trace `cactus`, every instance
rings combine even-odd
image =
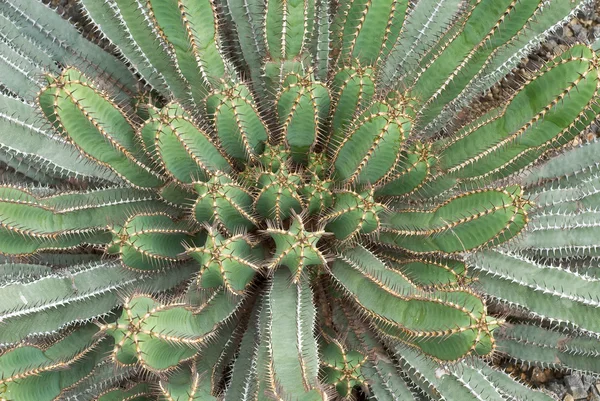
[[[364,396],[379,400],[551,400],[549,395],[520,383],[491,363],[500,355],[524,364],[600,374],[599,227],[600,141],[568,149],[599,113],[600,57],[589,44],[574,44],[516,81],[514,90],[490,110],[479,114],[470,107],[554,31],[593,1],[533,0],[301,0],[76,0],[92,41],[39,0],[0,1],[0,305],[0,401],[116,400],[349,400]]]

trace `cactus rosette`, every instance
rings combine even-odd
[[[37,0],[0,0],[0,161],[4,169],[0,195],[0,401],[93,400],[334,400],[366,396],[379,400],[551,400],[551,396],[519,383],[490,363],[499,355],[527,364],[600,374],[599,258],[599,143],[567,149],[599,112],[600,62],[592,47],[578,43],[516,79],[518,85],[490,110],[479,114],[468,107],[569,18],[590,5],[591,1],[536,0],[343,0],[331,2],[320,0],[77,0],[97,43],[84,39],[74,27]]]

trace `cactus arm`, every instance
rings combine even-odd
[[[534,216],[539,216],[539,228],[546,228],[542,231],[552,231],[553,220],[561,224],[571,225],[568,221],[567,215],[575,216],[582,228],[592,228],[594,220],[594,214],[598,200],[598,183],[600,179],[597,152],[598,143],[592,143],[580,148],[573,149],[556,158],[556,162],[552,161],[536,167],[526,174],[524,181],[528,184],[527,191],[537,206]],[[533,233],[529,236],[533,238],[537,234]],[[581,251],[586,252],[585,247]]]
[[[76,70],[66,69],[60,76],[41,91],[38,98],[39,105],[46,116],[53,124],[57,130],[88,157],[111,169],[122,178],[135,186],[144,187],[151,187],[161,185],[161,177],[149,168],[145,155],[134,145],[135,135],[134,129],[124,114],[112,100],[88,83],[86,78]]]
[[[46,53],[50,56],[51,60],[48,66],[49,70],[54,70],[54,61],[68,66],[72,63],[86,73],[95,78],[108,80],[115,88],[117,98],[121,100],[129,98],[136,90],[135,83],[130,72],[124,64],[111,55],[107,55],[96,45],[86,39],[70,24],[42,3],[35,0],[27,0],[23,1],[8,1],[0,5],[0,12],[11,21],[18,31],[18,35],[28,39],[39,52]],[[34,93],[30,93],[27,100],[33,100]]]
[[[331,10],[331,6],[329,2],[324,0],[317,0],[315,6],[316,10],[315,13],[314,32],[311,45],[311,52],[313,61],[315,68],[315,75],[319,81],[324,82],[327,80],[328,76],[329,59],[331,39],[331,23],[330,18]]]
[[[260,252],[260,247],[253,248],[253,245],[248,238],[242,235],[235,235],[225,239],[215,229],[211,228],[207,230],[207,239],[202,247],[190,247],[185,252],[192,256],[201,267],[197,279],[198,286],[202,288],[216,288],[223,287],[228,291],[235,294],[243,294],[251,282],[259,268],[254,262]]]
[[[431,154],[431,146],[418,142],[399,155],[399,159],[392,169],[375,183],[376,188],[375,195],[385,197],[392,196],[406,198],[419,193],[423,188],[431,180],[433,169],[437,160],[436,156]]]
[[[550,401],[551,395],[546,393],[541,390],[532,389],[529,384],[525,383],[520,380],[514,378],[503,371],[495,367],[491,367],[479,361],[471,363],[465,362],[462,364],[472,365],[472,370],[476,370],[481,378],[480,380],[489,382],[504,398],[521,398],[534,401]]]
[[[390,4],[389,15],[383,35],[380,47],[375,65],[377,65],[380,70],[388,56],[398,41],[406,20],[407,14],[412,6],[409,1],[401,0],[393,0]],[[379,30],[382,28],[371,25],[371,29]],[[367,38],[367,34],[362,34],[363,38]]]
[[[43,264],[21,263],[15,263],[8,259],[0,263],[0,286],[5,288],[8,284],[25,283],[30,282],[51,273],[51,266]]]
[[[536,222],[540,231],[553,232],[553,225],[557,229],[562,225],[575,228],[579,226],[583,229],[593,229],[598,193],[599,171],[598,142],[593,142],[581,147],[572,149],[565,153],[525,173],[524,182],[528,184],[527,191],[538,207],[534,214]],[[525,240],[534,238],[536,234],[532,232]],[[581,252],[592,251],[592,248],[582,248]],[[571,224],[567,216],[571,216],[576,220]],[[565,240],[569,237],[557,232]],[[588,238],[583,241],[588,241],[593,238]]]
[[[208,391],[210,388],[203,387],[201,383],[204,379],[196,370],[193,364],[189,367],[186,366],[170,375],[167,379],[163,380],[159,383],[160,391],[160,401],[180,400],[199,401],[212,401],[217,399]]]
[[[100,316],[104,316],[121,303],[120,294],[130,292],[137,288],[144,288],[150,291],[163,291],[174,287],[191,277],[197,268],[192,264],[180,265],[175,268],[150,275],[142,275],[123,269],[117,262],[107,261],[71,267],[69,270],[48,274],[26,283],[10,283],[2,287],[2,307],[0,313],[0,320],[5,328],[0,336],[0,344],[11,344],[28,337],[35,337],[48,333],[52,333],[68,325],[84,322]]]
[[[144,381],[140,381],[128,385],[123,388],[121,386],[117,386],[110,388],[99,394],[99,396],[93,401],[143,401],[154,395],[152,384]]]
[[[430,359],[422,358],[416,350],[400,345],[396,345],[393,350],[399,362],[399,367],[415,385],[431,399],[439,401],[477,400],[476,396],[444,370],[445,369]]]
[[[35,64],[37,68],[41,68],[47,71],[58,72],[58,68],[52,65],[53,61],[49,51],[45,50],[35,41],[24,35],[19,35],[19,28],[17,22],[8,17],[5,11],[0,11],[0,35],[5,43],[20,54],[24,58]]]
[[[131,31],[123,28],[127,26],[122,14],[118,6],[115,2],[109,2],[89,0],[78,0],[88,20],[99,27],[98,33],[114,46],[120,50],[120,56],[123,61],[131,66],[134,72],[138,73],[156,90],[163,94],[168,93],[168,86],[162,73],[153,66],[133,37]]]
[[[331,158],[335,171],[334,176],[337,180],[363,184],[374,183],[389,174],[400,157],[404,141],[410,132],[411,120],[401,110],[395,109],[403,106],[376,102],[357,118],[352,124]]]
[[[130,367],[115,367],[109,359],[104,359],[98,362],[90,374],[71,386],[62,390],[61,397],[68,401],[95,401],[104,393],[116,387],[122,381],[132,379],[135,373],[134,369]]]
[[[139,54],[148,60],[153,70],[158,71],[164,80],[170,92],[175,98],[187,103],[191,101],[189,91],[186,87],[186,83],[185,79],[181,74],[179,68],[173,68],[175,58],[167,44],[165,44],[153,23],[150,11],[142,0],[129,1],[117,0],[114,5],[115,9],[121,15],[124,22],[122,26],[127,34],[126,40],[132,41],[133,46]]]
[[[345,133],[356,113],[367,107],[375,94],[375,83],[373,78],[374,72],[371,68],[359,68],[347,66],[336,72],[331,85],[332,89],[333,106],[332,111],[331,133],[327,140],[328,152],[333,153],[340,145]]]
[[[287,230],[274,228],[269,228],[266,232],[275,242],[276,249],[269,267],[274,269],[284,265],[288,267],[292,275],[294,284],[301,281],[301,277],[305,273],[308,266],[321,265],[326,265],[327,261],[317,245],[322,236],[326,234],[324,230],[313,231],[306,230],[303,220],[301,216],[294,216],[291,227]]]
[[[279,269],[275,272],[265,295],[265,309],[267,321],[267,328],[270,371],[275,385],[271,390],[280,397],[286,394],[293,394],[304,399],[310,397],[317,385],[318,365],[318,358],[316,342],[313,334],[315,319],[315,311],[312,298],[312,292],[306,280],[302,280],[296,284],[289,285],[292,277],[286,270]],[[293,351],[291,352],[290,341],[293,341]]]
[[[459,259],[441,258],[412,258],[391,253],[385,253],[383,256],[385,261],[392,267],[400,271],[414,286],[424,289],[429,288],[442,288],[446,287],[450,288],[455,285],[459,285],[467,280],[466,276],[468,265]]]
[[[5,184],[18,185],[26,185],[39,184],[47,186],[61,184],[58,179],[47,174],[36,167],[36,163],[39,163],[35,156],[20,153],[9,148],[0,148],[0,164],[2,167],[1,179]],[[42,161],[40,167],[46,162]]]
[[[39,205],[26,205],[15,203],[11,200],[3,200],[3,212],[0,216],[2,223],[0,234],[2,241],[0,252],[4,255],[29,255],[44,250],[53,250],[74,248],[83,243],[100,245],[107,243],[108,238],[105,228],[101,226],[82,226],[72,227],[73,221],[68,222],[61,227],[60,217],[51,211]],[[74,213],[67,216],[74,217]],[[23,219],[25,215],[29,219]],[[19,224],[19,219],[23,220]]]
[[[253,357],[254,363],[256,367],[256,372],[253,378],[253,383],[249,384],[260,401],[262,397],[267,398],[269,394],[276,392],[276,385],[273,370],[273,364],[271,363],[270,338],[271,325],[269,317],[268,302],[265,298],[266,294],[262,294],[257,301],[257,318],[255,322],[255,329],[257,334],[256,338],[256,344],[255,353]]]
[[[213,142],[207,131],[199,127],[195,121],[177,104],[169,104],[162,109],[158,118],[147,121],[141,129],[141,135],[148,152],[154,155],[155,160],[165,173],[180,183],[189,184],[196,180],[208,181],[208,174],[212,172],[230,172],[232,168],[229,158],[219,146]]]
[[[187,21],[186,24],[191,33],[191,40],[200,55],[201,63],[201,68],[205,73],[210,83],[214,85],[213,81],[220,79],[225,76],[226,68],[224,61],[223,46],[220,39],[220,24],[215,22],[217,14],[216,3],[212,1],[197,2],[188,0],[182,0],[180,4],[184,8]],[[214,26],[210,29],[211,24]]]
[[[391,43],[387,56],[383,61],[379,75],[380,84],[385,88],[396,86],[396,82],[401,82],[401,78],[414,73],[423,54],[427,54],[439,39],[440,32],[446,31],[453,20],[457,18],[457,11],[465,11],[460,6],[460,1],[454,0],[444,0],[440,1],[424,0],[411,7],[405,7],[405,13],[404,17],[406,21],[402,23],[398,39]]]
[[[354,310],[343,305],[333,304],[332,311],[332,320],[335,330],[350,350],[357,350],[367,357],[358,370],[358,378],[363,386],[367,384],[372,396],[381,401],[397,401],[401,400],[414,401],[419,400],[414,389],[409,388],[405,377],[386,353],[382,345],[360,319],[355,319]],[[336,300],[340,298],[334,297],[329,299]]]
[[[349,0],[338,3],[333,25],[334,45],[340,49],[336,62],[340,65],[348,64],[351,60],[355,60],[364,66],[375,65],[394,43],[401,28],[408,5],[407,1],[386,0],[382,1],[356,0]]]
[[[467,362],[461,362],[456,365],[448,366],[440,365],[428,359],[420,357],[416,351],[399,345],[394,347],[394,352],[399,360],[401,369],[430,397],[435,400],[442,400],[453,401],[491,399],[489,400],[522,399],[537,401],[551,401],[553,397],[532,389],[513,380],[504,373],[491,368],[479,361]]]
[[[201,355],[193,361],[193,367],[198,375],[200,375],[200,379],[197,383],[197,393],[201,396],[200,400],[204,401],[204,397],[209,401],[213,401],[223,399],[223,391],[220,384],[229,368],[228,364],[236,352],[239,345],[239,332],[233,328],[241,322],[233,320],[221,327],[218,337],[213,337],[211,345],[203,349]]]
[[[547,213],[542,212],[537,214],[532,220],[525,234],[511,245],[511,250],[518,250],[524,253],[550,258],[563,259],[571,257],[585,257],[598,255],[600,245],[597,241],[600,215],[596,210],[582,209],[571,212],[552,211]]]
[[[86,253],[85,250],[81,252],[65,253],[57,254],[59,253],[41,253],[36,256],[36,264],[50,266],[56,269],[65,268],[75,265],[82,265],[88,263],[98,262],[102,260],[102,255],[91,253]],[[12,263],[15,261],[10,257],[4,259],[4,263]]]
[[[194,357],[207,343],[210,337],[214,336],[225,321],[232,317],[239,306],[240,298],[230,297],[222,291],[216,290],[205,303],[194,308],[181,302],[174,302],[167,304],[160,304],[150,297],[138,295],[125,299],[122,316],[115,322],[102,325],[100,330],[115,338],[115,345],[111,355],[115,363],[125,365],[136,364],[151,372],[167,372],[174,369],[180,363]]]
[[[564,214],[575,213],[581,210],[595,210],[599,197],[598,184],[600,177],[596,167],[589,167],[576,172],[576,174],[569,174],[556,180],[552,180],[544,185],[533,187],[529,189],[529,195],[540,209],[535,212],[543,215]]]
[[[257,108],[252,99],[251,94],[247,86],[242,84],[234,84],[230,86],[226,86],[222,89],[212,92],[206,101],[206,113],[213,118],[214,128],[226,153],[233,158],[245,162],[254,161],[263,151],[268,138],[268,129],[260,116]]]
[[[355,248],[340,255],[330,268],[335,281],[344,294],[358,305],[361,310],[373,321],[378,328],[398,341],[404,342],[420,348],[425,353],[441,360],[455,360],[478,348],[480,339],[484,344],[490,336],[485,322],[485,308],[481,300],[467,291],[442,292],[426,295],[420,294],[406,278],[388,267],[379,259],[364,248]],[[438,336],[442,333],[444,338],[434,341],[429,340]]]
[[[30,104],[4,94],[0,94],[0,127],[3,133],[0,143],[0,148],[9,153],[23,157],[27,157],[31,160],[29,164],[32,169],[36,169],[52,177],[61,178],[73,177],[73,178],[90,180],[92,182],[114,182],[117,178],[107,169],[80,157],[74,148],[63,140],[55,136],[38,121],[38,113]]]
[[[349,56],[364,65],[374,65],[380,56],[382,48],[385,46],[389,35],[388,29],[395,31],[397,27],[390,28],[396,13],[403,15],[402,7],[397,7],[398,3],[402,3],[406,8],[407,2],[403,1],[389,0],[383,1],[369,1],[365,2],[360,22],[351,36],[351,41],[349,44]],[[354,1],[358,5],[359,2]]]
[[[140,272],[157,271],[174,266],[185,260],[183,255],[185,242],[189,241],[195,232],[189,224],[174,222],[166,213],[139,213],[126,220],[123,224],[112,228],[111,232],[113,239],[105,251],[109,254],[118,253],[121,264],[125,268]]]
[[[193,207],[195,220],[199,223],[205,222],[222,226],[229,234],[241,228],[249,230],[258,224],[258,222],[252,211],[252,207],[253,199],[251,195],[243,186],[239,185],[226,175],[217,174],[205,183],[200,182],[193,184],[198,196]]]
[[[2,82],[6,89],[20,98],[27,98],[38,91],[41,83],[41,78],[43,71],[43,67],[35,63],[36,62],[23,54],[4,41],[0,41],[0,66],[3,72]]]
[[[442,105],[453,99],[480,68],[485,59],[494,53],[495,49],[505,43],[518,33],[526,23],[536,15],[542,9],[541,2],[537,0],[518,2],[510,0],[504,0],[491,3],[485,2],[471,1],[464,24],[461,30],[436,58],[427,64],[427,70],[420,75],[413,89],[420,96],[427,111],[423,113],[424,125],[430,121],[433,115],[437,115]]]
[[[3,254],[21,255],[34,253],[46,249],[57,249],[74,247],[81,243],[100,244],[108,243],[106,235],[108,225],[116,223],[120,223],[133,211],[146,208],[164,211],[170,210],[163,202],[154,200],[150,192],[119,188],[76,193],[67,193],[45,197],[38,197],[25,190],[8,186],[0,186],[0,202],[3,206],[0,216],[3,226],[0,233],[5,239],[0,250]]]
[[[373,190],[360,193],[349,191],[340,191],[334,195],[334,206],[323,216],[322,220],[326,223],[325,230],[334,234],[337,239],[342,240],[348,240],[353,238],[358,234],[366,234],[377,231],[380,227],[380,215],[384,209],[383,205],[374,201]]]
[[[304,51],[315,20],[315,0],[292,1],[282,0],[267,0],[266,5],[265,30],[266,42],[270,59],[275,61],[280,60],[292,60],[298,56]]]
[[[529,365],[582,372],[588,374],[598,374],[600,370],[599,358],[600,354],[600,348],[595,338],[582,335],[572,335],[559,331],[550,330],[532,325],[516,324],[502,328],[497,335],[498,350],[513,359]]]
[[[490,113],[489,121],[480,126],[471,126],[459,131],[453,138],[440,146],[433,146],[440,154],[440,168],[444,173],[462,179],[494,179],[501,178],[521,169],[534,161],[548,150],[563,145],[576,135],[579,130],[588,123],[598,84],[598,73],[593,61],[594,57],[590,49],[584,46],[579,46],[552,61],[546,68],[527,83],[500,112],[494,111]],[[528,95],[534,92],[538,95],[534,98]]]
[[[590,0],[563,2],[559,0],[544,3],[543,7],[538,7],[533,14],[510,39],[502,43],[489,54],[481,66],[466,85],[460,88],[460,92],[453,99],[449,99],[443,107],[438,101],[436,107],[440,110],[438,115],[433,118],[430,123],[423,127],[423,131],[428,134],[436,131],[453,118],[457,109],[464,107],[478,95],[488,89],[496,83],[512,69],[516,67],[522,58],[553,34],[566,22],[579,12],[590,5]],[[482,58],[485,53],[484,49],[479,49],[468,64],[475,68],[473,60]],[[449,84],[445,91],[452,91],[453,84]],[[427,114],[434,115],[429,109]],[[468,74],[464,70],[462,74]]]
[[[599,309],[597,296],[599,280],[576,273],[556,266],[540,264],[523,256],[507,251],[493,250],[476,253],[471,263],[472,273],[477,277],[479,287],[492,297],[500,302],[506,302],[522,308],[533,315],[543,319],[547,319],[580,329],[590,333],[598,333],[600,329],[599,325],[600,319],[593,318]],[[558,308],[553,306],[557,302],[570,307]]]
[[[527,210],[529,206],[523,199],[522,190],[518,187],[510,187],[504,190],[496,189],[482,190],[464,194],[440,204],[434,210],[418,211],[399,211],[390,213],[383,222],[380,237],[381,242],[408,251],[422,254],[439,252],[454,253],[479,248],[487,244],[501,242],[514,236],[523,229],[527,221]],[[418,227],[428,227],[423,229]]]
[[[0,395],[3,399],[13,401],[50,401],[59,398],[63,390],[67,389],[90,374],[110,345],[106,339],[94,339],[93,337],[98,331],[94,325],[87,325],[68,334],[47,348],[31,345],[21,344],[4,352],[1,357],[0,370]]]
[[[256,196],[253,205],[255,211],[260,215],[268,219],[278,221],[282,221],[286,219],[293,213],[300,213],[303,207],[303,200],[297,192],[297,188],[301,183],[301,177],[297,174],[288,172],[286,168],[282,168],[276,173],[269,173],[261,174],[258,180],[258,184],[262,187]]]
[[[266,8],[265,1],[249,0],[220,0],[219,3],[223,8],[223,12],[228,20],[229,25],[226,29],[231,29],[234,34],[233,43],[237,51],[238,56],[244,63],[244,67],[249,69],[253,90],[257,99],[265,100],[270,98],[273,94],[268,94],[263,73],[263,60],[267,53],[266,46],[266,41],[264,29]],[[260,107],[264,106],[263,102],[258,102]]]
[[[203,60],[204,55],[193,29],[191,19],[197,16],[198,11],[192,15],[187,12],[188,6],[181,2],[149,0],[147,4],[149,15],[156,29],[172,51],[182,76],[188,85],[195,104],[199,105],[211,89],[211,82],[222,78],[223,74],[216,76],[208,76]],[[209,0],[201,2],[196,2],[196,5],[202,4],[207,26],[206,34],[210,37],[210,27],[215,27],[211,15],[214,11]],[[222,61],[218,67],[223,70]],[[196,32],[204,32],[204,27]],[[215,39],[215,32],[211,38]]]
[[[290,74],[284,80],[283,87],[276,100],[278,117],[286,140],[292,152],[292,160],[306,164],[308,154],[323,130],[330,111],[330,95],[328,90],[322,83],[306,81],[296,74]]]
[[[258,347],[256,344],[256,339],[259,338],[258,332],[254,324],[250,324],[245,332],[240,346],[239,355],[234,364],[231,381],[228,386],[224,398],[225,401],[249,401],[255,399],[259,399],[258,392],[256,374],[257,369],[256,362],[256,355]]]
[[[559,182],[566,183],[568,177],[574,179],[570,185],[575,185],[580,181],[588,177],[578,178],[584,174],[586,170],[596,171],[600,165],[600,141],[594,141],[572,149],[567,152],[557,156],[534,168],[523,173],[524,177],[522,182],[534,191],[539,188],[544,188],[546,183]]]

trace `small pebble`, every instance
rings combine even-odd
[[[537,367],[534,367],[531,374],[531,381],[536,384],[538,384],[545,383],[548,379],[545,372],[541,368]]]
[[[550,382],[547,386],[548,390],[552,391],[555,394],[561,399],[566,393],[566,387],[558,382],[554,381]]]
[[[575,400],[578,400],[587,398],[587,390],[584,385],[580,376],[575,374],[572,374],[564,377],[564,381],[567,388],[568,393],[572,395]]]
[[[595,381],[594,377],[590,375],[583,375],[582,379],[583,385],[586,391],[590,390]]]
[[[574,22],[575,23],[570,24],[570,27],[574,34],[579,34],[583,29],[582,25],[578,23]]]

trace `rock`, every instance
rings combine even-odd
[[[570,374],[572,375],[565,376],[564,380],[568,393],[573,396],[573,400],[585,399],[587,396],[587,390],[584,385],[580,376],[575,374]]]
[[[600,401],[600,396],[594,393],[590,393],[589,396],[588,401]]]
[[[586,392],[590,390],[590,388],[595,382],[596,381],[593,376],[589,375],[583,375],[582,380],[583,386]]]
[[[548,384],[547,385],[548,390],[552,391],[553,393],[557,395],[559,399],[562,399],[565,395],[567,391],[564,385],[556,381],[553,381]]]
[[[574,22],[570,24],[570,27],[574,34],[579,34],[583,29],[582,25],[578,23]]]
[[[568,38],[574,37],[573,36],[573,31],[567,27],[566,27],[563,32],[563,35]]]
[[[549,380],[546,374],[545,371],[538,367],[534,367],[531,374],[531,381],[536,384],[540,384],[544,383]]]
[[[544,373],[547,379],[547,381],[554,380],[555,378],[555,371],[549,368],[545,368],[544,371]]]
[[[574,401],[574,399],[572,395],[570,394],[566,394],[563,399],[563,401]]]
[[[579,42],[584,43],[588,43],[588,36],[587,32],[582,30],[582,31],[577,34],[576,37]]]

